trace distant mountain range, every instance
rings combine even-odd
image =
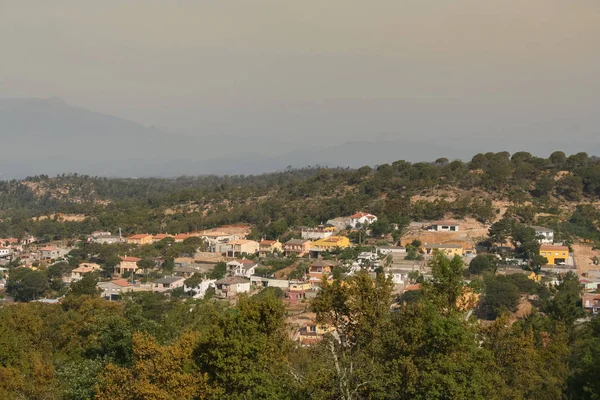
[[[284,169],[289,166],[298,167],[319,165],[324,166],[356,167],[386,163],[401,159],[412,161],[432,161],[439,157],[456,158],[470,158],[481,146],[486,151],[499,151],[505,149],[489,147],[485,141],[476,146],[449,139],[447,144],[421,142],[417,140],[379,141],[352,141],[335,146],[326,147],[310,141],[299,143],[280,138],[216,136],[209,135],[196,137],[172,134],[120,118],[72,106],[57,98],[44,99],[0,99],[0,137],[4,143],[0,166],[0,179],[19,178],[40,174],[53,175],[72,172],[101,176],[137,177],[154,176],[169,177],[181,175],[224,174],[256,174]]]

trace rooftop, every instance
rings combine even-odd
[[[561,246],[547,245],[543,245],[539,247],[541,251],[564,251],[568,252],[569,250],[568,246]]]
[[[148,234],[135,234],[137,235],[133,235],[128,238],[129,239],[135,240],[147,238],[148,237],[152,235]]]
[[[217,286],[218,285],[224,285],[222,284],[228,285],[232,284],[249,283],[250,281],[251,280],[240,277],[235,276],[233,277],[229,277],[216,281]]]
[[[128,256],[123,256],[119,258],[122,260],[120,261],[129,262],[136,262],[141,261],[141,259],[136,257]]]
[[[459,224],[459,223],[455,221],[442,220],[440,221],[436,221],[431,223],[431,225],[441,225],[458,226]]]
[[[442,243],[433,243],[431,244],[425,244],[424,247],[430,249],[450,248],[457,249],[462,247],[461,245],[449,243],[446,244]]]
[[[175,282],[179,281],[183,279],[182,277],[172,276],[168,277],[165,277],[154,280],[154,283],[157,284],[171,284]]]

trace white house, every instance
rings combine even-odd
[[[333,235],[335,231],[335,227],[332,225],[320,225],[314,228],[306,227],[302,227],[301,232],[301,238],[304,239],[315,240],[324,239]]]
[[[216,289],[215,293],[217,297],[225,298],[234,297],[240,293],[245,293],[251,291],[251,284],[249,279],[233,276],[235,277],[229,277],[219,280],[215,282]]]
[[[400,254],[406,254],[406,248],[401,246],[379,246],[377,247],[376,248],[376,252],[377,252],[384,255],[393,254],[391,255]]]
[[[451,232],[455,232],[459,231],[459,224],[455,222],[451,221],[436,221],[431,224],[426,230],[433,231]]]
[[[359,225],[371,224],[372,223],[376,221],[377,221],[377,217],[374,215],[369,213],[359,212],[349,217],[349,224],[352,228],[356,228]]]
[[[10,256],[11,252],[11,249],[9,248],[4,247],[0,247],[0,258],[6,257]]]
[[[248,278],[254,274],[258,265],[256,262],[243,258],[245,259],[239,260],[234,260],[227,263],[227,270],[230,276],[244,277]]]
[[[289,281],[281,279],[269,278],[257,276],[250,277],[252,287],[253,286],[261,287],[278,287],[284,289],[288,289],[289,285]]]
[[[536,236],[538,239],[539,243],[544,244],[553,244],[554,242],[554,231],[551,229],[543,227],[537,226],[533,226],[536,232]]]
[[[202,280],[197,286],[193,287],[188,286],[184,285],[184,292],[188,293],[193,292],[194,293],[192,297],[196,299],[200,299],[204,298],[207,290],[212,287],[214,288],[217,280],[213,279],[208,279],[206,280]]]

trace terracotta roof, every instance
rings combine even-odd
[[[141,261],[141,259],[136,257],[128,256],[124,256],[120,258],[122,260],[120,261],[129,262],[136,262]]]
[[[358,219],[364,217],[366,217],[370,219],[375,218],[375,216],[369,213],[359,212],[354,214],[349,218]]]
[[[117,280],[113,280],[110,282],[119,286],[125,287],[129,286],[133,286],[133,284],[132,284],[125,279],[115,279]]]
[[[263,240],[258,244],[263,245],[271,245],[277,242],[274,240]]]
[[[190,237],[191,237],[191,235],[187,233],[181,233],[183,234],[178,234],[173,237],[176,239],[186,239]]]
[[[129,237],[127,238],[130,239],[135,240],[139,239],[143,239],[148,237],[152,235],[146,234],[137,234]]]
[[[306,239],[291,239],[284,244],[289,245],[302,245],[308,242],[312,242],[310,240]]]
[[[541,251],[567,251],[568,253],[569,249],[568,246],[559,246],[547,245],[543,245],[539,247]]]
[[[40,251],[54,251],[58,249],[54,246],[47,246],[42,248],[41,247]]]
[[[161,240],[168,237],[172,237],[172,235],[163,233],[164,234],[158,234],[154,236],[153,235],[153,239],[156,239]]]
[[[415,284],[413,285],[409,285],[405,287],[404,292],[411,291],[421,290],[421,284]]]

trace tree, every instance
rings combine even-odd
[[[198,340],[197,334],[187,333],[181,336],[174,344],[167,346],[162,346],[157,343],[155,338],[143,333],[134,333],[133,338],[133,366],[129,368],[108,364],[101,375],[96,399],[124,400],[134,398],[169,399],[194,399],[206,397],[209,393],[213,395],[224,393],[218,391],[210,392],[207,387],[206,376],[196,369],[192,361],[193,349]]]
[[[210,278],[213,279],[221,279],[225,276],[227,271],[227,267],[226,263],[222,262],[218,262],[213,269],[210,274]]]
[[[483,305],[481,308],[483,314],[490,319],[495,319],[504,311],[508,311],[512,312],[516,311],[519,301],[519,288],[506,277],[504,276],[495,276],[491,275],[484,278],[484,294]]]
[[[45,271],[36,271],[26,268],[19,268],[12,271],[7,282],[8,293],[14,296],[15,300],[18,301],[26,302],[37,299],[43,296],[48,289],[48,278]]]
[[[498,267],[498,258],[491,254],[479,254],[473,258],[469,264],[468,270],[472,274],[481,274],[485,272],[495,272]]]
[[[506,242],[512,231],[515,224],[515,220],[504,218],[491,225],[488,232],[490,239],[493,243],[497,243],[503,246]]]
[[[73,295],[78,296],[84,295],[97,296],[99,292],[97,285],[98,279],[97,273],[88,273],[84,275],[82,279],[71,284],[71,289],[70,293]]]
[[[552,290],[551,295],[543,301],[542,310],[555,321],[562,323],[568,328],[572,327],[576,319],[584,315],[581,306],[581,299],[582,287],[576,274],[572,272],[568,272],[564,277],[560,279],[560,283]]]
[[[458,307],[457,300],[463,295],[465,286],[463,280],[464,263],[460,257],[456,256],[450,259],[444,254],[437,251],[429,262],[429,266],[432,272],[432,280],[423,284],[424,295],[431,297],[434,301],[445,312],[449,312],[456,311]]]

